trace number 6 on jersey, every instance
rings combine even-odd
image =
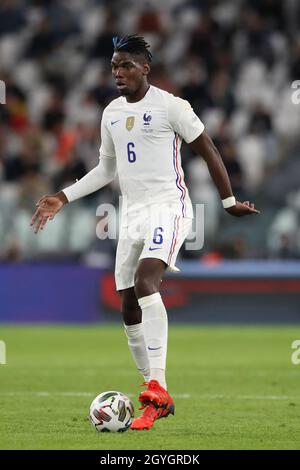
[[[132,163],[136,161],[136,153],[132,150],[135,146],[136,145],[132,142],[129,142],[127,145],[127,150],[128,160],[131,164]]]

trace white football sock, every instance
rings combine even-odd
[[[163,388],[167,389],[165,375],[167,350],[168,330],[168,319],[166,310],[163,302],[160,293],[155,293],[137,300],[142,310],[142,321],[150,366],[150,380],[154,379],[158,381]]]
[[[143,375],[146,382],[148,382],[150,378],[150,367],[149,363],[148,354],[145,341],[142,322],[138,324],[130,325],[124,325],[126,335],[128,339],[128,344],[134,360],[139,371]]]

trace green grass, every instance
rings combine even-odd
[[[300,415],[300,365],[291,365],[292,341],[300,338],[300,329],[289,327],[204,327],[197,325],[171,327],[169,337],[168,374],[169,392],[173,394],[176,407],[176,415],[160,421],[150,431],[134,432],[130,430],[123,434],[107,434],[97,433],[86,419],[90,402],[99,392],[115,389],[130,395],[137,411],[140,377],[136,371],[121,326],[64,327],[0,327],[0,338],[6,342],[7,352],[7,365],[0,365],[0,449],[7,449],[198,449],[299,449]]]

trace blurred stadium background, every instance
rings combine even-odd
[[[0,321],[34,321],[73,322],[117,320],[118,301],[112,275],[116,242],[108,240],[102,241],[96,237],[96,207],[103,202],[118,203],[118,186],[116,182],[94,194],[65,208],[41,235],[34,235],[29,225],[37,201],[42,195],[54,192],[75,181],[97,164],[100,141],[100,122],[103,109],[116,95],[110,74],[113,35],[139,32],[151,43],[154,59],[149,82],[190,101],[219,149],[229,173],[235,195],[241,200],[252,200],[263,213],[258,218],[234,219],[224,212],[204,162],[184,147],[184,168],[193,204],[205,203],[205,244],[201,252],[181,252],[181,274],[164,281],[163,289],[171,318],[183,321],[242,322],[300,322],[300,104],[292,103],[292,82],[300,79],[300,3],[296,0],[173,0],[136,2],[132,0],[0,0],[0,78],[6,85],[6,103],[0,106]]]

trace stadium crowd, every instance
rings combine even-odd
[[[150,82],[189,101],[204,123],[220,152],[229,173],[235,196],[242,201],[250,198],[263,213],[260,217],[234,221],[223,210],[218,195],[203,161],[184,145],[183,162],[192,202],[205,204],[205,245],[201,252],[183,254],[187,257],[196,256],[206,260],[224,258],[300,258],[300,105],[293,100],[292,82],[300,79],[300,3],[296,0],[157,0],[138,2],[131,0],[2,0],[0,6],[0,79],[6,84],[6,103],[0,105],[0,259],[15,260],[68,257],[84,259],[88,263],[105,264],[111,261],[116,242],[99,240],[96,235],[96,207],[101,203],[118,203],[118,186],[116,182],[94,194],[65,208],[38,238],[32,233],[29,224],[36,202],[43,194],[52,193],[75,181],[97,164],[100,141],[100,122],[103,109],[117,95],[111,77],[112,36],[136,32],[144,36],[152,46],[153,60]]]

